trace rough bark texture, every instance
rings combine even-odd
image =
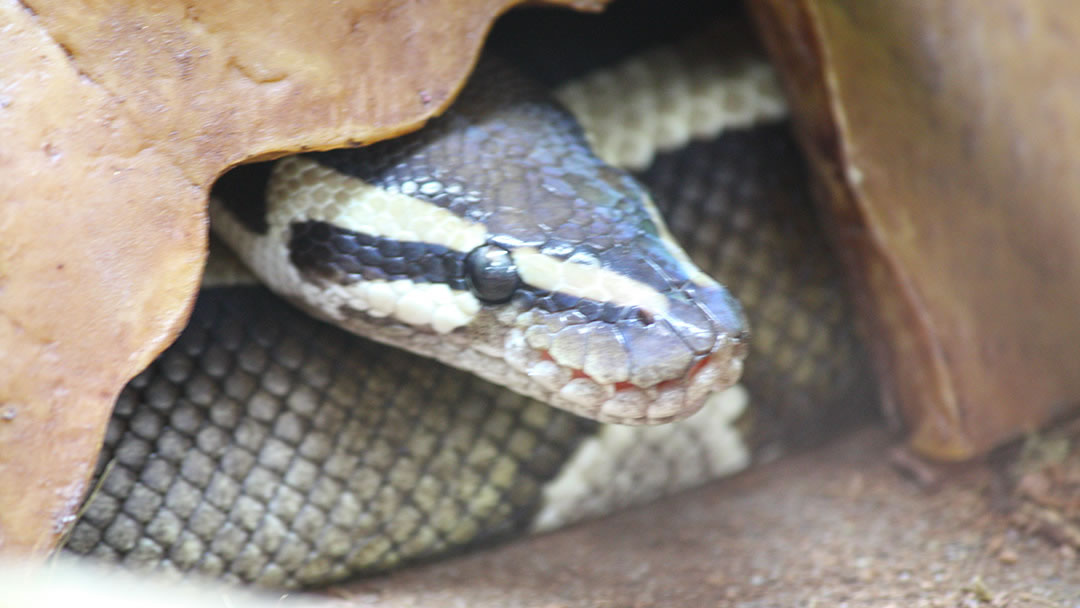
[[[911,444],[923,454],[942,459],[965,459],[1045,423],[1080,401],[1080,374],[1075,373],[1076,344],[1080,342],[1080,238],[1080,64],[1075,60],[1080,33],[1080,5],[1015,0],[869,3],[852,0],[766,0],[748,4],[785,76],[805,145],[835,224],[832,234],[857,278],[863,314],[869,321],[877,363],[897,411],[911,431]]]
[[[492,20],[517,0],[445,0],[410,4],[386,0],[239,2],[220,0],[122,2],[51,0],[0,0],[0,279],[0,553],[40,555],[50,548],[71,520],[84,492],[113,402],[122,385],[171,341],[184,322],[206,256],[206,188],[227,168],[248,158],[376,140],[415,128],[449,103],[469,70]],[[568,0],[558,3],[598,9],[601,0]]]

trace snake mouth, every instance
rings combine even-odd
[[[676,378],[663,381],[655,385],[657,390],[663,390],[677,385],[684,382],[691,381],[709,362],[709,357],[703,357],[692,366],[686,375],[682,378]],[[648,387],[642,387],[628,381],[621,381],[613,384],[614,391],[617,393],[625,391],[640,390]],[[584,370],[576,369],[571,372],[571,379],[587,379],[599,384],[603,383],[587,374]],[[554,362],[555,360],[546,350],[541,354],[541,359]]]
[[[627,381],[608,383],[599,381],[580,369],[570,369],[567,380],[546,398],[553,405],[601,422],[629,425],[650,425],[666,423],[685,418],[697,412],[705,403],[709,395],[733,385],[740,377],[747,344],[741,340],[730,340],[715,351],[694,361],[682,376],[667,379],[646,387]],[[557,365],[555,359],[546,351],[540,351],[538,359],[550,365]]]

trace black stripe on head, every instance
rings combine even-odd
[[[406,279],[421,283],[445,283],[453,290],[467,290],[465,264],[466,254],[435,244],[390,239],[353,231],[319,221],[306,221],[291,223],[291,234],[288,246],[290,260],[305,279],[314,282],[328,281],[340,284],[350,284],[365,280],[391,280]]]
[[[620,305],[609,302],[602,302],[561,292],[549,292],[530,288],[526,288],[529,306],[534,305],[541,310],[551,313],[560,313],[568,311],[575,311],[582,315],[582,319],[587,322],[600,321],[613,324],[619,321],[635,321],[644,326],[650,325],[654,320],[651,314],[635,305]]]
[[[365,280],[391,280],[406,279],[419,283],[444,283],[454,290],[473,291],[468,281],[467,254],[440,245],[383,238],[338,227],[325,221],[292,222],[289,244],[290,260],[306,280],[317,284],[327,282],[346,285]],[[653,322],[652,316],[636,306],[621,306],[557,292],[550,292],[519,284],[513,296],[516,303],[523,308],[535,307],[549,313],[559,313],[573,310],[579,312],[585,321],[632,322],[647,326]]]
[[[255,234],[264,235],[268,232],[266,192],[273,166],[273,162],[264,162],[237,166],[220,177],[212,187],[211,196],[219,200],[228,211],[246,228]]]

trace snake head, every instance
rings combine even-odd
[[[251,168],[258,181],[239,197],[228,179],[220,181],[211,208],[215,228],[274,290],[313,313],[362,335],[424,354],[558,407],[605,422],[654,424],[683,418],[698,410],[711,392],[735,383],[741,372],[749,332],[741,308],[727,290],[702,272],[673,240],[643,187],[629,174],[596,158],[574,118],[543,92],[495,63],[483,63],[452,109],[415,134],[361,148],[289,157],[268,170]]]
[[[583,196],[593,196],[585,211],[530,234],[503,224],[496,210],[486,221],[500,234],[472,251],[465,259],[469,287],[484,306],[465,330],[473,343],[506,362],[495,375],[498,381],[564,409],[605,422],[632,424],[655,424],[683,418],[698,410],[712,391],[733,384],[740,375],[749,337],[741,308],[728,290],[702,272],[670,237],[647,194],[631,176],[609,167],[591,167],[584,172],[593,183],[570,194],[579,203]],[[514,226],[521,227],[520,217],[514,217]]]

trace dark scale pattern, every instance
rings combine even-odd
[[[468,219],[486,224],[490,233],[501,236],[500,245],[530,245],[562,258],[579,251],[596,253],[627,242],[641,231],[656,231],[642,203],[642,188],[625,172],[605,165],[592,153],[577,122],[544,91],[494,58],[485,57],[453,106],[418,132],[362,148],[313,153],[308,156],[320,163],[385,189],[426,200]]]
[[[110,426],[98,472],[108,471],[69,538],[66,550],[114,561],[286,587],[317,584],[440,554],[522,529],[534,511],[541,485],[555,474],[582,437],[597,426],[437,364],[353,336],[300,315],[259,288],[204,292],[181,339],[124,390]],[[820,441],[872,414],[875,390],[867,360],[851,327],[852,309],[844,296],[839,268],[821,236],[807,198],[804,169],[785,125],[734,133],[660,157],[642,177],[669,206],[664,208],[674,234],[699,264],[729,283],[746,303],[754,334],[744,379],[754,399],[746,421],[758,455]],[[551,294],[517,294],[519,298],[556,302]],[[672,472],[687,464],[674,461],[664,464]],[[625,475],[637,475],[630,461]]]
[[[640,177],[653,191],[672,232],[696,263],[729,288],[745,307],[751,330],[750,349],[742,379],[750,391],[754,409],[756,445],[806,446],[871,416],[877,409],[877,384],[854,326],[855,313],[846,293],[842,271],[823,235],[809,197],[806,169],[786,123],[728,132],[714,141],[693,143],[677,151],[663,154]]]
[[[588,260],[652,288],[667,299],[665,312],[654,312],[670,331],[643,331],[644,320],[635,308],[592,311],[593,318],[625,320],[617,329],[620,343],[633,353],[646,353],[633,364],[639,378],[652,378],[651,369],[663,369],[663,377],[670,375],[665,362],[650,354],[687,350],[695,357],[708,356],[724,337],[740,343],[745,335],[741,307],[723,287],[691,287],[688,274],[660,238],[647,206],[651,200],[642,185],[627,172],[607,165],[593,154],[577,121],[543,91],[493,58],[484,58],[453,107],[417,133],[363,148],[314,153],[309,158],[378,187],[429,201],[473,221],[483,223],[497,245],[510,250],[526,245],[559,259]],[[556,315],[583,305],[590,309],[599,304],[560,294],[539,296],[540,309]],[[550,289],[552,285],[534,285],[532,289]]]
[[[555,474],[580,440],[597,426],[424,359],[357,338],[298,314],[260,289],[204,292],[182,338],[124,390],[109,429],[98,472],[108,471],[69,538],[66,550],[124,563],[287,587],[317,584],[440,554],[523,529],[535,509],[541,485]],[[730,284],[747,305],[754,335],[744,378],[754,400],[746,422],[757,454],[819,441],[871,414],[875,395],[871,372],[850,322],[853,312],[843,293],[840,271],[817,227],[807,196],[804,168],[785,125],[735,133],[662,156],[642,177],[662,201],[673,233],[700,265]],[[554,309],[564,305],[553,294],[516,294]],[[599,315],[620,312],[578,302],[577,310]],[[675,472],[686,463],[671,461],[664,465]]]
[[[534,507],[537,489],[594,426],[430,362],[364,341],[303,318],[259,290],[230,303],[222,294],[204,293],[182,338],[122,393],[98,469],[108,472],[69,538],[67,550],[166,570],[193,571],[280,586],[309,585],[422,558],[519,529]],[[736,134],[661,156],[642,179],[653,189],[676,237],[701,266],[729,283],[746,304],[755,338],[745,375],[754,399],[747,421],[757,447],[803,445],[826,438],[871,411],[872,376],[849,322],[853,313],[843,294],[840,273],[813,220],[801,160],[783,126]],[[508,97],[531,95],[528,86],[515,79],[491,88],[467,87],[463,95],[480,101],[471,115],[452,110],[416,134],[356,150],[312,155],[321,161],[389,188],[427,198],[464,217],[491,219],[493,227],[538,226],[511,235],[567,256],[582,249],[595,255],[620,240],[619,225],[649,226],[635,202],[617,194],[626,174],[606,169],[591,178],[577,128],[559,109],[535,103],[518,106],[518,117],[545,136],[541,146],[531,137],[491,138],[507,119],[493,108]],[[513,11],[495,28],[494,43],[552,86],[709,22],[700,9],[738,11],[739,3],[701,0],[677,4],[622,0],[600,15],[580,15],[566,10]],[[514,295],[549,310],[575,310],[589,316],[621,313],[589,302],[570,303],[545,292]],[[526,193],[513,173],[538,168],[545,172],[526,183],[551,196],[533,212],[516,205]],[[464,124],[464,135],[425,149],[425,142]],[[257,199],[245,223],[259,232],[265,225]],[[632,461],[620,475],[646,485]],[[673,474],[686,464],[655,454]],[[232,192],[237,200],[257,194],[261,187]],[[338,251],[349,251],[355,244],[332,240]],[[218,186],[229,188],[245,180],[224,178]],[[355,389],[364,401],[356,405],[346,398]]]
[[[583,319],[588,322],[601,320],[610,324],[620,320],[633,319],[641,320],[645,324],[651,321],[641,309],[636,306],[622,306],[608,302],[599,302],[558,292],[533,291],[530,295],[536,307],[547,312],[558,313],[572,310],[580,313]]]
[[[292,223],[289,243],[290,259],[306,279],[317,283],[324,281],[340,284],[349,284],[364,280],[382,279],[386,280],[407,279],[420,283],[443,283],[455,290],[470,290],[466,269],[466,254],[438,245],[425,243],[398,241],[356,232],[319,221],[306,221]],[[602,320],[609,323],[625,319],[643,319],[645,313],[635,306],[623,306],[595,301],[562,293],[552,293],[520,285],[516,292],[519,301],[526,298],[541,310],[554,313],[577,310],[586,321]]]
[[[465,254],[440,245],[418,242],[399,241],[356,232],[319,221],[293,222],[289,242],[290,260],[307,280],[349,284],[364,280],[389,280],[406,279],[420,283],[443,283],[456,290],[466,290]]]
[[[427,360],[367,341],[303,316],[258,287],[204,290],[186,332],[151,367],[130,383],[119,399],[98,468],[101,483],[67,540],[66,551],[167,571],[190,572],[279,587],[314,585],[451,551],[522,529],[536,508],[541,486],[557,472],[580,439],[594,431],[596,425]]]

